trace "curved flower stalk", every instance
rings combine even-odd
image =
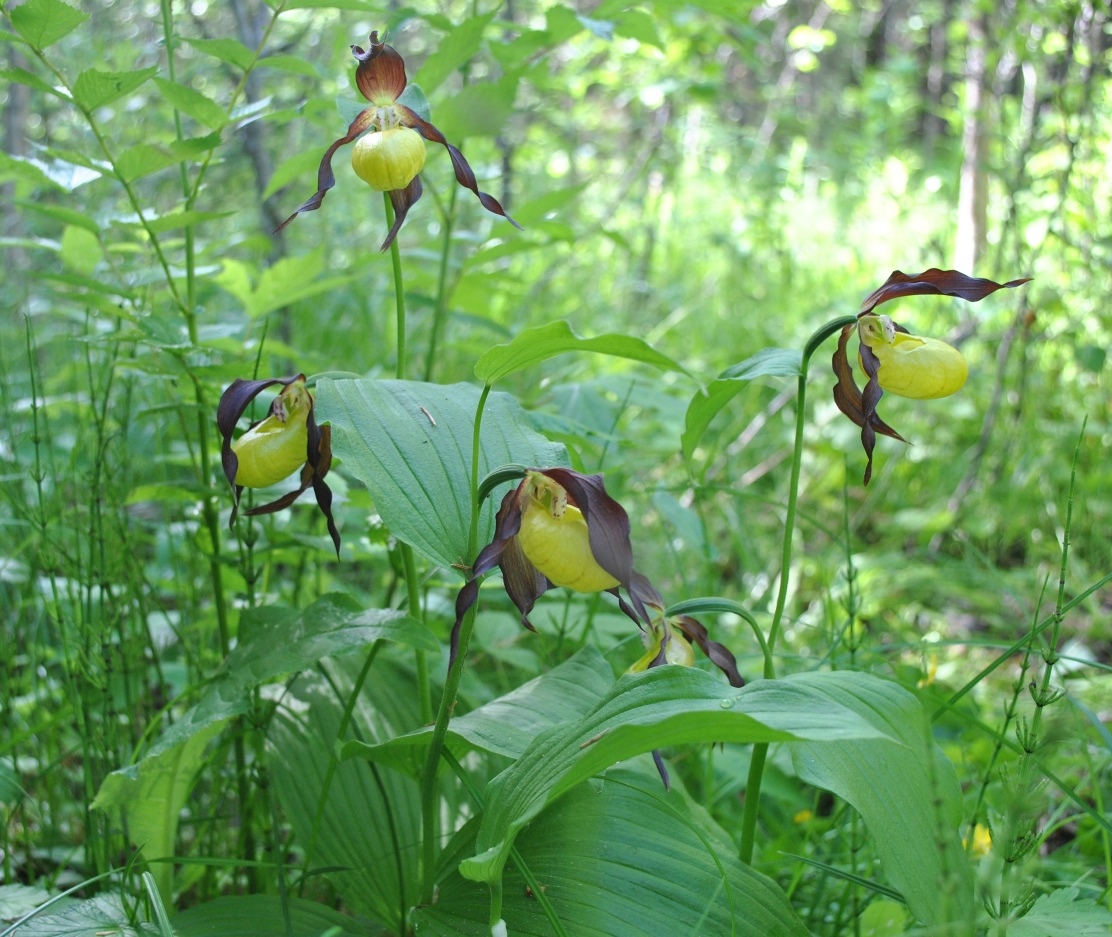
[[[937,339],[914,336],[888,316],[875,314],[875,307],[902,296],[936,294],[955,296],[974,303],[1002,288],[1012,288],[1028,282],[1030,278],[1022,278],[1003,283],[968,276],[957,271],[933,269],[912,276],[896,271],[863,303],[856,322],[843,328],[832,360],[833,370],[838,380],[833,389],[834,400],[839,409],[861,429],[862,445],[867,457],[864,485],[871,480],[873,452],[877,433],[906,442],[900,434],[879,417],[877,406],[884,392],[915,399],[935,399],[953,394],[963,386],[968,374],[968,367],[960,351]],[[847,352],[848,341],[855,330],[860,342],[859,361],[868,381],[863,391],[857,386]]]
[[[300,486],[283,497],[245,512],[249,516],[273,513],[292,505],[302,493],[312,486],[319,507],[326,519],[330,535],[339,556],[341,541],[331,510],[332,492],[323,479],[331,467],[330,427],[317,425],[315,418],[313,393],[306,385],[305,374],[299,374],[292,377],[255,380],[236,379],[223,393],[218,406],[217,421],[222,438],[221,458],[225,474],[234,492],[234,504],[229,524],[233,525],[237,517],[240,496],[244,487],[261,488],[276,484],[300,468]],[[237,439],[232,440],[238,423],[249,405],[262,390],[279,383],[284,387],[272,403],[267,417],[253,425]]]
[[[464,616],[478,598],[479,579],[497,565],[501,570],[506,591],[520,613],[523,626],[535,630],[528,617],[537,599],[552,587],[563,586],[582,592],[606,591],[616,596],[623,611],[639,624],[650,625],[651,617],[643,602],[647,580],[633,572],[629,517],[623,507],[608,495],[601,475],[586,475],[567,468],[529,469],[519,485],[505,495],[496,517],[495,539],[478,553],[469,579],[457,596],[455,625],[452,632],[451,659],[455,660],[459,630]],[[621,596],[618,588],[627,589],[632,605]]]
[[[387,192],[395,213],[394,223],[381,247],[383,251],[390,247],[402,225],[410,208],[420,199],[423,189],[418,174],[425,164],[425,140],[443,145],[448,151],[458,183],[472,191],[486,210],[505,218],[516,227],[520,228],[493,196],[479,190],[474,173],[459,149],[449,143],[437,128],[398,100],[407,85],[404,60],[396,50],[378,39],[378,31],[369,36],[370,50],[353,45],[352,52],[357,61],[356,80],[360,93],[371,103],[350,124],[345,135],[331,144],[318,167],[318,190],[277,228],[282,229],[301,213],[318,209],[327,193],[336,184],[331,162],[335,151],[369,131],[356,145],[352,160],[356,173],[376,190]]]

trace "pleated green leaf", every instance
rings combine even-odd
[[[311,869],[334,869],[327,875],[349,909],[372,918],[390,931],[401,933],[400,918],[417,899],[418,857],[421,838],[419,788],[417,780],[386,767],[363,761],[348,761],[333,767],[337,743],[354,738],[370,741],[382,740],[408,730],[420,722],[412,675],[382,655],[376,660],[360,694],[345,735],[338,734],[343,712],[352,691],[358,658],[343,658],[328,665],[324,673],[306,673],[293,685],[271,731],[271,782]]]
[[[549,937],[555,932],[548,915],[558,919],[566,934],[576,937],[672,937],[698,934],[707,937],[804,937],[808,933],[792,910],[785,894],[774,882],[737,860],[735,844],[678,785],[666,793],[647,758],[642,771],[615,768],[598,780],[581,786],[541,814],[517,841],[518,851],[537,885],[530,887],[514,865],[507,869],[504,882],[502,917],[513,937]],[[437,903],[415,912],[416,932],[444,937],[486,937],[489,933],[489,889],[453,873],[440,882]],[[466,841],[452,846],[466,853]]]
[[[862,816],[875,843],[883,874],[902,894],[914,915],[925,924],[973,920],[973,875],[961,843],[962,796],[953,766],[934,744],[928,715],[914,696],[896,684],[852,672],[800,674],[798,684],[820,686],[834,704],[850,708],[886,737],[848,739],[835,746],[808,741],[791,746],[797,771],[806,782],[831,791],[851,804]]]
[[[358,922],[323,905],[296,897],[288,897],[285,909],[279,896],[258,894],[222,897],[188,909],[174,916],[171,921],[176,937],[257,937],[270,934],[293,937],[319,937],[326,932],[332,937],[361,937],[367,932]],[[287,918],[290,930],[286,929]]]
[[[506,694],[450,722],[446,744],[457,758],[474,749],[515,758],[521,755],[537,735],[555,726],[580,718],[596,705],[615,682],[610,665],[594,646],[586,646],[570,659]],[[415,732],[395,738],[381,745],[368,745],[359,741],[347,742],[342,753],[344,758],[361,756],[405,770],[424,770],[424,756],[432,731],[427,725]]]
[[[476,856],[461,863],[461,873],[478,881],[497,882],[516,834],[547,805],[579,783],[620,760],[658,748],[682,743],[765,742],[807,739],[844,742],[851,739],[892,739],[885,729],[875,725],[842,700],[826,691],[821,678],[808,681],[793,679],[763,681],[735,690],[707,672],[674,665],[622,677],[596,708],[581,720],[542,733],[513,765],[489,783],[484,818],[476,839]]]
[[[316,419],[332,424],[332,448],[347,470],[366,485],[383,520],[391,532],[435,564],[467,569],[473,424],[480,391],[471,384],[444,385],[396,380],[322,380],[317,389]],[[503,464],[518,463],[541,468],[567,465],[567,450],[536,433],[519,404],[509,395],[493,392],[487,400],[481,430],[479,478]],[[481,517],[478,544],[485,544],[492,536],[495,496],[488,500]]]

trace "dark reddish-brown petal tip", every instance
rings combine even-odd
[[[370,126],[375,112],[369,108],[362,111],[351,123],[345,136],[332,143],[323,156],[318,171],[318,190],[292,214],[275,229],[275,233],[290,224],[299,214],[319,209],[327,192],[335,185],[335,177],[331,165],[331,160],[338,148],[353,141]]]
[[[741,687],[746,684],[737,667],[736,658],[724,645],[709,639],[706,628],[697,620],[690,616],[677,616],[671,620],[684,634],[690,640],[697,644],[712,663],[726,675],[731,685],[735,687]]]
[[[378,32],[374,31],[369,36],[370,49],[365,50],[358,46],[352,46],[352,53],[359,63],[356,73],[357,86],[366,99],[377,105],[392,103],[401,95],[407,84],[404,61],[402,57],[394,48],[378,40]]]
[[[459,149],[449,143],[440,131],[432,124],[424,120],[411,109],[403,105],[398,105],[397,109],[404,115],[406,125],[416,130],[427,140],[443,145],[449,153],[458,183],[472,191],[478,198],[483,207],[494,214],[502,216],[515,227],[521,230],[521,226],[513,220],[494,197],[479,190],[476,178],[471,168]]]
[[[388,192],[395,215],[395,220],[379,250],[386,251],[394,241],[407,216],[409,210],[420,198],[423,192],[423,187],[419,176],[415,176],[404,189],[392,190]]]
[[[1002,283],[998,283],[988,279],[971,277],[956,270],[944,270],[932,268],[919,274],[907,275],[898,270],[891,273],[885,283],[870,295],[862,304],[860,314],[867,314],[880,304],[903,296],[920,295],[948,295],[975,302],[1002,288],[1012,288],[1029,282],[1031,278],[1021,278]]]

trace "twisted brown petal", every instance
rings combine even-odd
[[[861,314],[867,314],[880,304],[903,296],[918,295],[948,295],[975,302],[1002,288],[1012,288],[1029,282],[1031,278],[1020,278],[1001,284],[988,279],[971,277],[956,270],[944,270],[932,268],[919,274],[907,275],[898,270],[891,273],[887,281],[867,298],[861,306]]]
[[[536,630],[527,618],[536,601],[551,585],[545,576],[539,572],[525,556],[516,540],[521,524],[521,510],[519,499],[524,483],[505,494],[496,517],[494,539],[480,551],[472,567],[471,576],[458,593],[456,601],[456,619],[451,633],[449,667],[454,662],[458,647],[459,633],[464,616],[478,598],[479,578],[497,565],[502,570],[505,590],[520,612],[522,624],[530,630]]]
[[[338,148],[353,141],[370,126],[375,112],[369,108],[362,111],[350,124],[345,136],[332,143],[323,156],[318,171],[318,190],[292,214],[275,229],[275,233],[285,227],[301,213],[319,209],[326,194],[335,184],[335,176],[331,166],[331,160]]]
[[[395,220],[379,250],[386,251],[395,239],[410,209],[420,198],[423,192],[423,187],[419,176],[415,176],[405,189],[393,190],[388,192],[395,215]]]
[[[861,357],[870,378],[863,394],[857,386],[846,350],[849,338],[856,327],[852,324],[844,327],[839,337],[838,346],[832,357],[833,370],[838,380],[833,389],[834,400],[840,411],[862,429],[861,438],[868,460],[863,483],[868,484],[871,478],[872,460],[876,432],[904,442],[908,441],[880,418],[875,409],[883,393],[875,377],[879,364],[871,350],[866,345],[861,345]]]
[[[476,177],[468,163],[458,148],[448,143],[446,139],[436,127],[423,119],[407,106],[396,104],[396,109],[403,114],[405,125],[414,128],[427,140],[443,145],[449,153],[458,183],[472,191],[487,210],[503,217],[520,230],[521,226],[509,216],[498,201],[492,196],[478,189]]]
[[[712,662],[726,675],[731,685],[735,687],[743,687],[745,683],[737,668],[736,657],[723,645],[709,639],[707,630],[700,622],[690,616],[682,615],[670,619],[684,634],[689,640],[695,642]]]
[[[407,84],[404,59],[394,48],[378,40],[378,31],[372,31],[369,36],[370,48],[368,52],[358,46],[352,45],[351,50],[358,63],[356,74],[357,87],[366,99],[379,106],[391,104],[401,95]]]

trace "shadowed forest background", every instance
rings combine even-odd
[[[1112,365],[1112,21],[1104,3],[937,0],[490,2],[3,0],[0,387],[0,935],[168,935],[535,934],[1096,935],[1112,927]],[[622,677],[647,649],[610,596],[553,589],[538,599],[528,631],[493,573],[468,619],[457,704],[442,703],[457,597],[511,476],[477,482],[504,463],[598,473],[630,517],[635,565],[671,603],[661,621],[687,612],[732,654],[748,686],[738,694],[695,648],[695,664]],[[960,349],[970,368],[964,389],[939,401],[884,396],[879,411],[910,443],[879,436],[867,487],[860,431],[834,404],[830,322],[852,316],[891,272],[933,268],[1019,284],[972,302],[936,295],[898,298],[877,311]],[[455,145],[519,231],[456,182],[446,148],[429,142],[421,196],[385,253],[386,202],[355,176],[343,145],[324,204],[275,229],[313,193],[322,156],[362,109],[351,51],[375,30],[404,58],[410,85],[403,99]],[[247,516],[297,484],[244,491],[236,524],[215,415],[232,380],[303,376],[316,389],[316,420],[332,427],[331,487],[339,557],[311,490],[286,510]],[[276,385],[245,410],[240,429],[265,416]],[[649,752],[668,765],[667,793]]]

